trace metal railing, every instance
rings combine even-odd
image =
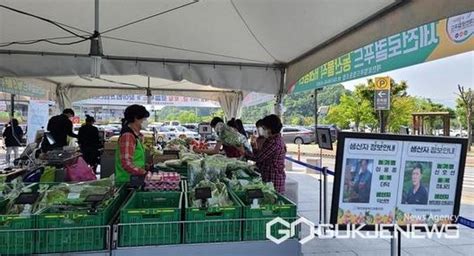
[[[242,241],[261,240],[266,240],[266,225],[276,217],[268,218],[238,219],[203,220],[197,221],[182,221],[160,222],[138,223],[121,223],[114,225],[113,232],[112,249],[119,248],[178,244],[209,243],[232,242]],[[289,229],[279,223],[277,223],[271,227],[271,234],[278,238],[282,236],[277,232],[281,229]],[[299,217],[282,217],[290,223],[294,221]],[[299,237],[299,229],[298,229],[294,237]]]
[[[76,252],[83,252],[81,251],[95,252],[110,251],[111,247],[110,241],[111,233],[111,226],[104,226],[71,227],[63,228],[45,228],[23,229],[4,229],[0,230],[0,255],[31,254],[55,253]]]

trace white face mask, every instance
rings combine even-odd
[[[268,138],[270,136],[268,132],[268,130],[262,128],[263,130],[262,136],[265,136],[263,137]]]
[[[257,132],[259,136],[265,136],[263,135],[264,133],[264,129],[262,127],[258,127]]]
[[[148,124],[149,124],[147,119],[145,119],[142,123],[141,125],[142,129],[147,129],[148,128]]]

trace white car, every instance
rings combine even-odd
[[[162,126],[161,128],[160,126],[157,136],[157,140],[158,142],[169,141],[173,139],[180,138],[188,138],[199,139],[200,135],[197,133],[189,130],[184,127],[180,126]]]
[[[192,131],[182,126],[175,126],[176,130],[177,130],[178,136],[179,137],[183,135],[187,138],[192,138],[197,140],[201,138],[200,137],[199,133]]]
[[[175,127],[165,126],[163,126],[159,128],[159,129],[156,136],[157,138],[157,142],[167,142],[169,141],[177,138],[177,135]]]

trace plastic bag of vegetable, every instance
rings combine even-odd
[[[178,159],[174,159],[172,160],[168,160],[164,162],[165,165],[169,167],[176,168],[181,168],[183,165],[183,161]]]
[[[207,201],[208,207],[212,208],[213,207],[223,207],[232,206],[233,203],[229,196],[226,185],[221,182],[212,182],[208,180],[203,180],[197,184],[196,188],[200,188],[209,187],[211,190],[211,197]],[[194,200],[194,189],[191,193],[192,207],[201,207],[201,200]]]
[[[241,134],[235,129],[222,123],[220,123],[216,125],[216,130],[218,134],[220,141],[225,145],[236,147],[244,146],[245,150],[249,151],[247,152],[252,152],[252,149],[248,140],[245,136]]]
[[[205,174],[204,170],[202,166],[202,160],[194,160],[188,162],[188,182],[191,187],[195,186],[200,182],[205,179]]]
[[[264,183],[260,178],[256,178],[247,183],[249,184],[244,184],[240,183],[240,185],[236,185],[234,180],[233,188],[232,186],[233,191],[238,192],[245,192],[250,189],[258,189],[262,190],[264,197],[261,201],[262,206],[263,205],[270,204],[276,204],[277,202],[278,196],[273,184],[272,182]]]
[[[204,158],[203,162],[203,166],[205,171],[206,179],[213,182],[216,182],[223,178],[225,178],[227,165],[228,163],[228,158],[225,157],[221,155],[215,155],[211,156],[208,156]]]
[[[180,152],[180,160],[184,163],[182,164],[186,164],[190,161],[202,159],[201,155],[193,153],[184,152]]]

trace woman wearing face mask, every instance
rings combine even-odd
[[[249,160],[255,161],[264,182],[272,182],[277,192],[281,193],[285,192],[285,185],[286,175],[284,170],[285,164],[286,147],[281,134],[282,124],[280,118],[275,115],[270,115],[262,119],[260,134],[264,136],[265,140],[261,147],[254,147],[253,153],[246,152],[246,155]],[[243,146],[239,151],[245,152]]]
[[[255,150],[257,151],[261,148],[265,140],[264,132],[262,122],[263,124],[263,120],[261,119],[259,119],[256,123],[256,134],[251,138],[251,142],[254,152]]]
[[[237,148],[231,146],[223,145],[222,141],[218,139],[216,144],[214,148],[212,149],[203,149],[193,148],[194,152],[199,153],[204,153],[210,155],[220,154],[221,148],[223,149],[226,156],[232,158],[239,158],[243,156],[243,152],[242,154]],[[224,121],[220,118],[218,117],[214,117],[211,122],[210,124],[213,129],[216,129],[217,126],[225,124],[224,123]],[[235,124],[232,120],[227,123],[228,127],[229,126],[235,129]]]
[[[143,136],[139,131],[146,128],[147,119],[150,115],[144,106],[138,105],[131,105],[125,109],[124,118],[122,121],[122,128],[116,152],[115,173],[115,179],[117,183],[124,183],[129,182],[131,175],[142,176],[146,176],[145,163],[145,150],[143,144]]]

